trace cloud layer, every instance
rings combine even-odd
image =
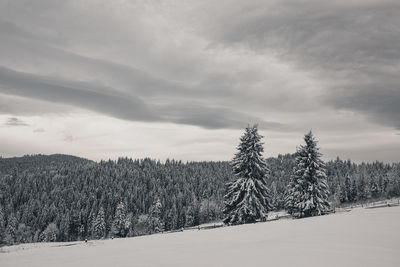
[[[329,3],[315,0],[285,1],[216,1],[63,1],[38,0],[33,2],[0,0],[0,112],[9,118],[20,116],[62,117],[76,113],[83,114],[93,113],[134,123],[170,123],[185,126],[197,126],[204,129],[241,129],[249,123],[258,123],[263,130],[282,134],[293,133],[300,135],[311,127],[329,140],[333,134],[355,135],[362,131],[371,131],[375,136],[395,134],[400,128],[400,26],[400,5],[398,1],[372,0],[340,0]],[[74,142],[74,134],[68,130],[62,139]],[[46,125],[38,125],[37,128],[47,132]],[[392,141],[396,148],[399,144],[398,137]],[[355,154],[362,154],[362,149],[355,149]]]
[[[399,119],[400,115],[400,88],[400,40],[400,3],[396,1],[334,1],[329,3],[318,1],[272,1],[266,4],[262,1],[252,1],[241,4],[236,0],[236,4],[226,2],[227,7],[214,10],[205,4],[203,13],[210,14],[213,19],[198,25],[200,31],[217,44],[227,47],[242,46],[262,54],[272,53],[285,62],[291,62],[297,67],[312,72],[314,77],[321,82],[321,98],[317,99],[335,109],[347,109],[363,114],[375,122],[400,129]]]

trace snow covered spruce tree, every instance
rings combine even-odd
[[[115,213],[114,221],[112,223],[111,229],[111,233],[113,236],[120,237],[125,237],[129,228],[130,224],[126,214],[126,210],[125,206],[123,202],[120,202],[117,206]]]
[[[320,159],[321,155],[317,146],[317,142],[314,137],[311,131],[304,136],[304,139],[306,144],[299,147],[296,154],[294,173],[288,188],[285,205],[288,212],[295,217],[299,218],[320,215],[329,210],[328,196],[329,192],[327,184],[324,164],[322,160]]]
[[[105,215],[104,209],[101,207],[94,221],[93,222],[92,232],[92,236],[97,239],[103,238],[105,235],[106,230]]]
[[[230,224],[235,224],[252,223],[259,219],[265,219],[268,213],[272,208],[269,191],[265,180],[268,169],[262,155],[263,151],[263,144],[261,141],[262,137],[258,132],[257,124],[251,127],[249,125],[240,139],[240,143],[238,147],[238,151],[235,155],[231,163],[234,175],[238,178],[236,180],[227,184],[228,189],[225,198],[225,206],[224,213],[226,216],[223,223]]]
[[[154,233],[163,232],[164,230],[164,225],[161,216],[162,210],[162,206],[161,202],[159,198],[156,198],[156,199],[150,209],[150,215],[148,219],[149,221],[149,231],[150,233]]]

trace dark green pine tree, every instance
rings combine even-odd
[[[259,219],[264,220],[268,213],[272,208],[270,197],[270,193],[267,187],[265,178],[268,170],[265,161],[262,156],[263,150],[262,136],[258,133],[257,124],[251,127],[249,125],[240,139],[240,143],[238,147],[238,151],[231,163],[234,175],[238,178],[236,180],[227,184],[228,188],[225,198],[225,206],[224,213],[226,216],[223,223],[232,224],[252,223]]]
[[[325,169],[323,161],[320,159],[321,155],[317,146],[317,142],[310,131],[304,138],[306,145],[301,145],[297,150],[294,170],[294,174],[288,188],[288,192],[286,200],[286,208],[289,213],[298,218],[320,215],[329,210],[330,206],[328,200],[329,191],[326,179]]]

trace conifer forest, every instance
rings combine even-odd
[[[264,159],[261,153],[269,147],[263,144],[262,138],[257,131],[257,127],[247,127],[240,141],[237,153],[231,162],[185,162],[174,160],[159,161],[147,158],[143,159],[120,158],[115,161],[110,160],[97,162],[68,155],[30,155],[12,158],[0,158],[0,243],[4,245],[33,242],[67,241],[116,237],[131,237],[179,229],[222,220],[227,224],[237,224],[264,220],[270,210],[286,210],[296,218],[320,215],[341,205],[400,196],[400,164],[386,164],[381,162],[365,163],[356,163],[338,158],[324,163],[321,159],[316,140],[311,132],[305,135],[304,142],[295,153]]]

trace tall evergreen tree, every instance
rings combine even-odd
[[[351,196],[351,181],[349,175],[350,174],[347,174],[345,180],[345,191],[346,201],[353,201],[352,197]]]
[[[355,180],[353,180],[351,186],[351,199],[354,201],[358,200],[357,199],[357,188]]]
[[[4,237],[6,228],[5,227],[5,218],[3,209],[1,205],[0,206],[0,244],[4,243],[3,242]]]
[[[286,205],[288,212],[294,216],[299,218],[304,217],[320,215],[329,209],[328,197],[329,193],[323,161],[320,159],[321,155],[317,146],[317,142],[310,131],[304,138],[306,144],[299,147],[296,156],[294,172],[292,179],[288,187],[288,195]]]
[[[111,233],[116,236],[121,237],[125,237],[127,233],[128,226],[128,222],[126,216],[126,210],[125,206],[123,202],[120,202],[117,206],[113,223],[112,224]]]
[[[151,208],[150,213],[149,219],[150,229],[151,232],[156,232],[154,233],[163,232],[164,230],[164,225],[161,216],[162,206],[161,202],[159,198],[157,198],[154,202]]]
[[[55,242],[59,233],[59,231],[55,223],[50,223],[46,228],[40,235],[39,239],[43,242]]]
[[[194,208],[191,206],[190,205],[186,211],[185,219],[186,217],[185,223],[185,227],[189,227],[194,226],[195,223]]]
[[[271,204],[274,209],[277,209],[279,206],[279,195],[277,189],[277,187],[275,181],[271,183],[270,189],[271,195]]]
[[[5,233],[5,237],[4,239],[5,243],[9,245],[13,245],[16,242],[17,236],[16,237],[17,232],[18,222],[15,216],[13,215],[8,218],[8,222]]]
[[[101,207],[94,221],[93,220],[92,233],[93,237],[99,239],[99,238],[103,238],[105,235],[106,228],[105,217],[104,209]]]
[[[345,189],[343,185],[340,184],[339,183],[337,188],[340,202],[341,203],[347,202],[346,190]]]
[[[254,222],[258,219],[265,219],[268,213],[272,208],[270,197],[270,193],[267,187],[265,179],[268,169],[262,155],[263,151],[262,137],[258,132],[257,124],[251,127],[249,125],[240,139],[240,143],[238,147],[238,151],[231,163],[234,175],[236,176],[236,180],[227,184],[228,188],[225,198],[225,207],[224,212],[226,216],[223,223],[232,224],[237,224],[250,223]]]

